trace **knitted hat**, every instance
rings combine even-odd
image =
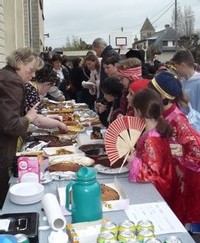
[[[156,75],[154,79],[151,80],[151,82],[158,92],[168,99],[173,100],[182,92],[182,87],[180,82],[177,77],[173,74],[169,72],[165,71],[163,71]]]
[[[138,80],[137,80],[130,84],[129,89],[133,91],[135,93],[139,92],[139,91],[144,89],[147,88],[150,81],[151,80],[145,79],[140,79]]]

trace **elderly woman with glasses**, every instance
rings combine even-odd
[[[35,120],[37,116],[37,104],[25,114],[23,112],[23,108],[25,100],[25,83],[32,79],[35,75],[36,70],[40,68],[43,63],[39,56],[29,47],[24,47],[13,51],[11,55],[7,57],[7,64],[4,68],[0,70],[0,138],[0,204],[0,208],[2,207],[8,189],[9,173],[9,168],[11,165],[16,152],[17,142],[19,136],[24,136],[27,132],[29,124]]]

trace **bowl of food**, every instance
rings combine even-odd
[[[110,164],[109,160],[104,148],[92,148],[94,149],[89,149],[85,151],[85,155],[93,159],[94,159],[95,163],[95,164],[99,164],[100,163],[106,165],[104,166],[109,166]]]
[[[103,148],[95,148],[87,150],[86,149],[85,154],[88,156],[93,156],[96,157],[94,156],[98,157],[104,155],[106,155],[105,149]]]

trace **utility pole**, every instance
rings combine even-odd
[[[175,0],[175,20],[174,18],[175,22],[174,24],[175,28],[175,50],[177,50],[177,43],[178,45],[177,40],[177,16],[178,18],[177,14],[178,16],[177,7],[177,0]]]

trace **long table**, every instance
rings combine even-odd
[[[135,204],[155,202],[160,202],[164,201],[164,200],[155,188],[151,183],[130,183],[128,180],[127,174],[123,174],[119,176],[118,175],[118,179],[125,191],[129,198],[130,204]],[[48,224],[44,219],[44,211],[43,213],[41,202],[36,203],[31,205],[17,205],[13,203],[9,200],[9,196],[7,195],[2,211],[2,214],[6,213],[38,212],[40,216],[40,226],[44,226]],[[102,216],[108,218],[114,222],[119,223],[128,218],[124,210],[119,210],[121,211],[105,212]],[[57,195],[57,191],[58,187],[65,187],[69,181],[54,181],[50,183],[45,185],[44,184],[45,193],[51,192]],[[100,183],[112,183],[115,175],[106,175],[98,173],[97,178]],[[186,232],[187,233],[179,233],[173,234],[180,238],[183,243],[193,243],[195,242],[190,235]],[[51,231],[47,230],[45,231],[39,231],[39,243],[48,243],[48,236]],[[158,239],[162,240],[166,239],[168,235],[167,234],[163,235],[158,235]],[[71,216],[66,216],[67,222],[71,222]],[[16,182],[15,180],[11,180],[11,184]]]

